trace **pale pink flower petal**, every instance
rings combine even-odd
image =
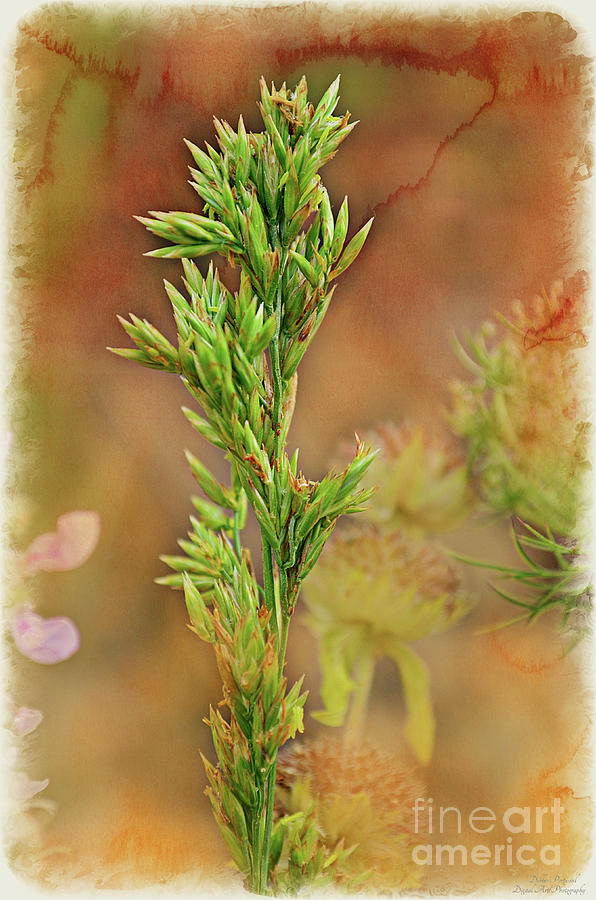
[[[35,538],[25,552],[23,562],[26,574],[31,575],[41,571],[64,571],[73,569],[83,564],[90,556],[96,547],[100,532],[100,518],[97,512],[89,510],[76,510],[60,516],[57,520],[55,532],[45,533]]]
[[[13,732],[20,737],[31,733],[36,729],[43,719],[43,713],[39,710],[26,707],[20,707],[15,712],[13,720]]]
[[[31,780],[22,772],[13,773],[13,794],[18,800],[23,801],[29,800],[48,786],[49,782],[49,778],[38,781]]]
[[[26,799],[30,799],[37,794],[46,788],[49,784],[49,777],[39,781],[29,780],[29,787]]]
[[[36,662],[46,664],[54,664],[65,660],[72,656],[78,649],[80,645],[80,636],[77,628],[69,617],[44,618],[29,609],[25,608],[18,612],[13,620],[12,627],[15,643],[19,651],[28,658]]]

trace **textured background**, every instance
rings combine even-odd
[[[221,690],[211,654],[187,629],[181,596],[152,584],[164,568],[158,559],[186,532],[193,483],[182,452],[188,446],[225,478],[225,464],[194,434],[179,410],[186,393],[178,381],[111,356],[104,348],[127,344],[115,314],[145,316],[171,337],[173,330],[161,279],[179,282],[179,265],[141,256],[156,244],[132,216],[152,210],[197,209],[185,168],[191,161],[182,139],[213,141],[212,114],[258,129],[258,77],[294,85],[304,73],[314,100],[342,72],[340,111],[348,108],[361,123],[322,173],[335,209],[349,194],[352,233],[373,212],[376,222],[357,264],[343,277],[330,311],[303,363],[290,444],[300,446],[303,471],[313,479],[325,470],[340,441],[385,419],[434,421],[446,399],[447,379],[461,374],[447,335],[477,328],[487,316],[585,266],[582,181],[589,175],[588,119],[591,102],[584,37],[559,16],[551,13],[428,15],[400,12],[392,6],[339,8],[315,4],[234,8],[137,6],[110,9],[57,5],[27,15],[15,33],[12,65],[16,81],[15,178],[9,235],[15,268],[8,313],[15,371],[11,401],[17,465],[9,486],[15,511],[14,542],[21,548],[69,509],[97,509],[103,522],[100,545],[88,563],[74,572],[38,576],[35,602],[42,615],[71,615],[81,630],[82,648],[71,660],[51,668],[16,660],[12,692],[20,702],[45,710],[31,777],[49,776],[58,811],[46,833],[48,845],[70,848],[47,858],[44,876],[62,885],[89,873],[111,886],[166,879],[189,870],[219,871],[226,859],[202,793],[205,778],[196,748],[210,754],[209,730],[200,721]],[[584,815],[575,767],[585,740],[580,654],[561,657],[561,641],[552,621],[480,637],[475,627],[510,613],[473,572],[466,575],[480,607],[456,629],[419,647],[431,667],[438,728],[436,754],[424,778],[436,803],[505,808],[564,792],[577,818]],[[397,673],[383,663],[376,678],[370,732],[377,746],[399,750],[403,711]],[[318,672],[314,649],[303,626],[295,624],[289,650],[289,673],[305,671],[316,709]],[[472,553],[480,546],[504,558],[508,545],[497,528],[487,535],[470,528],[453,536],[453,545]]]

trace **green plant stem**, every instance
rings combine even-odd
[[[366,711],[373,681],[375,660],[371,654],[365,653],[360,657],[357,665],[355,677],[356,686],[353,694],[349,713],[344,734],[346,743],[356,742],[361,739]]]
[[[262,860],[263,854],[262,850],[263,844],[262,840],[263,834],[263,830],[262,826],[263,820],[262,809],[262,805],[253,820],[251,829],[252,855],[252,881],[249,885],[250,890],[258,894],[264,894],[266,891],[266,879],[263,883],[262,876]]]
[[[276,779],[277,759],[277,751],[271,764],[268,775],[267,784],[267,794],[264,823],[264,832],[262,846],[262,863],[261,882],[266,889],[269,875],[269,865],[270,845],[272,829]]]
[[[281,428],[284,384],[281,372],[280,345],[283,305],[283,276],[287,261],[287,250],[283,248],[280,241],[277,248],[280,255],[279,275],[275,310],[276,320],[276,330],[270,346],[273,387],[273,398],[272,421],[276,430],[275,456],[279,457],[282,451]]]
[[[253,832],[253,891],[262,894],[267,893],[267,885],[269,874],[269,859],[274,807],[277,761],[277,752],[270,763],[266,784],[266,798],[264,806],[260,811],[258,827]],[[290,618],[285,611],[287,587],[287,580],[283,569],[278,584],[280,594],[279,601],[276,601],[271,546],[262,533],[263,569],[263,578],[266,606],[274,612],[273,618],[278,629],[278,660],[280,676],[282,675],[285,661]],[[281,610],[281,629],[276,617]]]
[[[239,517],[238,511],[234,511],[233,520],[233,537],[234,549],[237,557],[240,562],[242,558],[242,550],[240,538]]]
[[[267,794],[262,838],[260,842],[261,850],[261,871],[259,882],[266,889],[269,873],[269,858],[275,796],[277,757],[276,753],[269,770],[267,780]],[[284,668],[290,617],[283,614],[279,648],[279,665],[281,674]]]
[[[277,329],[276,334],[272,340],[270,347],[273,381],[273,389],[274,393],[273,402],[273,414],[272,418],[274,423],[280,423],[280,417],[282,398],[282,385],[280,359],[279,336],[280,318],[278,313]],[[279,435],[276,435],[276,450],[279,450]],[[276,456],[280,456],[277,451]]]
[[[266,607],[272,612],[272,621],[276,630],[278,625],[275,606],[275,589],[273,571],[272,552],[271,545],[263,533],[261,534],[263,569],[263,583]]]
[[[259,894],[266,894],[269,871],[269,858],[273,816],[277,761],[277,752],[270,764],[266,782],[266,795],[265,802],[259,810],[257,827],[253,829],[252,837],[253,879],[252,890]],[[272,611],[272,619],[279,634],[278,649],[280,675],[285,663],[289,618],[281,612],[282,621],[280,630],[277,616],[284,607],[285,578],[283,590],[278,601],[276,601],[276,586],[273,571],[272,548],[265,535],[261,534],[263,561],[263,582],[266,607]]]
[[[276,584],[273,572],[272,548],[265,536],[261,533],[263,560],[263,581],[266,605],[272,612],[272,618],[278,633],[278,660],[280,677],[284,669],[290,618],[287,613],[287,576],[285,570],[280,569],[277,585],[279,595],[276,599]],[[287,260],[287,253],[280,235],[278,250],[280,257],[280,268],[275,310],[276,320],[276,331],[270,345],[271,370],[273,389],[272,423],[276,434],[274,456],[278,459],[283,451],[282,426],[285,384],[281,372],[280,346],[283,306],[283,275]],[[266,784],[267,793],[264,810],[260,815],[262,826],[258,836],[258,848],[253,857],[253,865],[259,866],[257,854],[261,853],[259,871],[255,873],[255,884],[257,893],[266,893],[269,874],[269,858],[274,806],[277,762],[277,751],[270,764]]]
[[[290,620],[290,616],[286,615],[282,613],[282,624],[279,651],[279,655],[280,677],[283,673],[283,669],[285,664],[285,658],[287,646],[288,635]]]

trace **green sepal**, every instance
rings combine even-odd
[[[197,244],[178,245],[174,245],[170,247],[162,247],[142,254],[149,257],[168,259],[195,258],[217,252],[221,249],[220,245],[212,243]]]
[[[275,334],[277,324],[275,315],[272,315],[265,321],[247,349],[247,356],[254,357],[260,355],[269,345]]]
[[[233,526],[232,520],[215,504],[200,497],[192,496],[191,501],[193,505],[201,517],[202,521],[211,529],[215,531],[231,531]]]
[[[333,237],[329,252],[329,257],[332,262],[336,261],[340,254],[346,238],[349,218],[348,205],[348,198],[345,196],[337,216],[335,223]]]
[[[164,365],[164,363],[157,360],[152,360],[143,350],[137,349],[107,347],[106,349],[118,356],[137,362],[145,367],[162,371],[175,372],[178,370],[174,367]]]

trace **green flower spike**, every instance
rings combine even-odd
[[[358,486],[376,451],[357,440],[355,455],[340,474],[330,473],[319,482],[308,481],[298,469],[298,456],[288,457],[285,446],[295,401],[298,365],[324,318],[340,274],[358,257],[372,222],[368,221],[346,244],[348,221],[346,200],[334,218],[329,197],[317,173],[352,130],[348,115],[333,116],[338,101],[339,77],[315,107],[309,103],[304,77],[293,91],[260,83],[263,132],[248,133],[241,116],[237,128],[215,119],[218,149],[187,144],[195,164],[190,170],[200,212],[154,212],[140,220],[163,244],[146,255],[182,259],[184,293],[169,282],[165,286],[177,328],[177,344],[171,344],[152,324],[131,314],[131,322],[120,321],[137,348],[114,351],[151,368],[177,374],[202,411],[183,409],[194,430],[225,453],[231,469],[229,485],[221,484],[191,452],[186,457],[203,496],[191,498],[195,511],[187,539],[179,542],[183,554],[162,557],[173,572],[158,581],[184,591],[192,631],[213,648],[223,683],[223,701],[208,718],[218,765],[204,760],[208,784],[206,792],[222,836],[250,891],[267,894],[283,848],[288,865],[297,865],[304,885],[312,883],[330,862],[326,851],[315,848],[307,830],[285,823],[272,830],[277,753],[301,729],[306,694],[301,691],[302,678],[289,688],[284,669],[288,629],[302,586],[341,514],[357,512],[370,494]],[[257,584],[250,556],[240,540],[250,504],[262,533],[263,584]],[[222,282],[212,262],[204,276],[191,258],[217,254],[240,268],[239,288],[232,293]]]

